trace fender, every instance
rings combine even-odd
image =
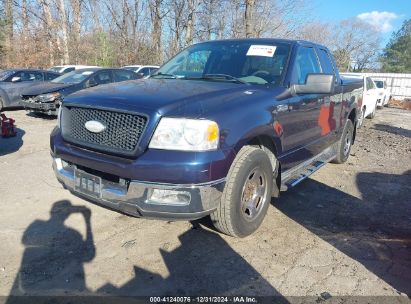
[[[1,87],[0,89],[0,98],[3,104],[2,105],[3,108],[5,108],[9,106],[10,102],[8,95]]]

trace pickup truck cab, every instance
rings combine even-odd
[[[243,237],[255,231],[262,222],[272,197],[277,197],[280,191],[294,186],[329,161],[340,163],[347,161],[355,136],[355,127],[357,120],[357,99],[362,97],[362,81],[350,80],[342,81],[330,52],[323,46],[304,41],[269,39],[241,39],[204,42],[187,48],[166,63],[148,79],[126,82],[88,89],[68,96],[62,103],[58,125],[51,134],[51,151],[55,173],[59,181],[73,193],[104,206],[130,215],[170,219],[195,219],[210,215],[217,229],[232,236]]]

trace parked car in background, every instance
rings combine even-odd
[[[134,71],[138,76],[138,78],[146,78],[155,73],[159,68],[159,66],[151,65],[131,65],[127,66],[122,67],[125,69]]]
[[[22,106],[20,105],[21,97],[21,91],[39,82],[41,83],[52,80],[61,75],[60,74],[50,71],[34,69],[9,69],[5,70],[0,70],[0,110],[10,108]]]
[[[365,118],[369,118],[371,119],[375,117],[376,113],[378,98],[378,91],[376,86],[373,80],[368,76],[364,76],[356,74],[345,73],[341,73],[341,76],[346,79],[348,78],[357,79],[362,79],[364,88],[363,94],[362,101],[359,105],[360,114],[359,114],[357,127],[360,128],[363,124]]]
[[[358,113],[358,102],[363,92],[363,79],[342,80],[330,51],[324,46],[300,40],[260,39],[234,39],[200,43],[187,48],[161,67],[158,72],[147,79],[100,87],[75,93],[63,100],[58,124],[51,134],[50,145],[55,174],[64,187],[79,196],[130,215],[174,219],[195,219],[210,215],[213,223],[221,232],[242,238],[256,231],[264,219],[272,197],[278,197],[280,191],[294,187],[328,162],[344,163],[348,158],[355,136]]]
[[[387,104],[390,98],[390,93],[387,87],[386,81],[384,80],[373,79],[374,82],[376,86],[377,94],[377,107],[380,108],[381,108]]]
[[[97,68],[98,66],[79,65],[62,65],[60,66],[54,66],[48,69],[49,71],[53,71],[58,73],[63,74],[76,70],[80,69],[93,68]]]
[[[27,111],[38,112],[45,113],[49,115],[57,115],[57,112],[63,97],[80,90],[100,85],[136,79],[137,77],[134,72],[122,69],[92,68],[88,68],[86,69],[80,69],[62,75],[47,83],[37,84],[22,92],[22,104]]]

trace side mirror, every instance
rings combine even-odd
[[[144,77],[144,73],[139,72],[141,73],[137,73],[137,78],[139,79]]]
[[[299,85],[293,85],[292,88],[295,94],[330,94],[334,93],[335,79],[335,75],[331,74],[308,74],[306,80],[305,84]]]
[[[284,90],[283,92],[276,96],[276,100],[283,100],[299,94],[333,94],[335,85],[335,75],[331,74],[308,74],[306,80],[305,84],[299,85],[295,84]]]
[[[98,84],[93,78],[89,80],[88,83],[87,87],[93,87],[98,85]]]
[[[13,77],[11,80],[11,82],[15,83],[16,82],[20,82],[21,81],[21,77]]]

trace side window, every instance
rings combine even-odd
[[[330,59],[329,55],[326,50],[322,49],[320,49],[320,53],[319,55],[321,59],[321,63],[322,67],[324,73],[329,74],[334,74],[335,76],[335,71]]]
[[[99,85],[111,83],[112,81],[111,72],[109,71],[103,71],[98,73],[94,76],[94,78],[95,82]]]
[[[61,72],[64,74],[75,70],[75,68],[74,67],[70,67],[65,69]]]
[[[47,81],[52,80],[59,76],[58,74],[50,73],[45,73],[45,80]]]
[[[367,91],[373,89],[374,87],[372,80],[368,77],[366,79],[366,87]]]
[[[29,81],[39,81],[43,80],[43,74],[39,72],[31,71],[22,71],[22,72],[15,74],[14,77],[20,77],[20,78],[22,82]]]
[[[313,73],[321,73],[321,69],[318,60],[317,56],[313,48],[309,47],[300,47],[297,54],[294,65],[293,72],[293,77],[295,81],[299,84],[304,84],[306,80],[308,74]]]
[[[150,68],[146,67],[141,69],[137,72],[140,74],[143,74],[144,76],[148,76],[150,72]]]
[[[136,77],[135,73],[130,71],[122,70],[115,70],[114,72],[113,70],[114,76],[114,81],[117,82],[125,81],[135,79]]]

